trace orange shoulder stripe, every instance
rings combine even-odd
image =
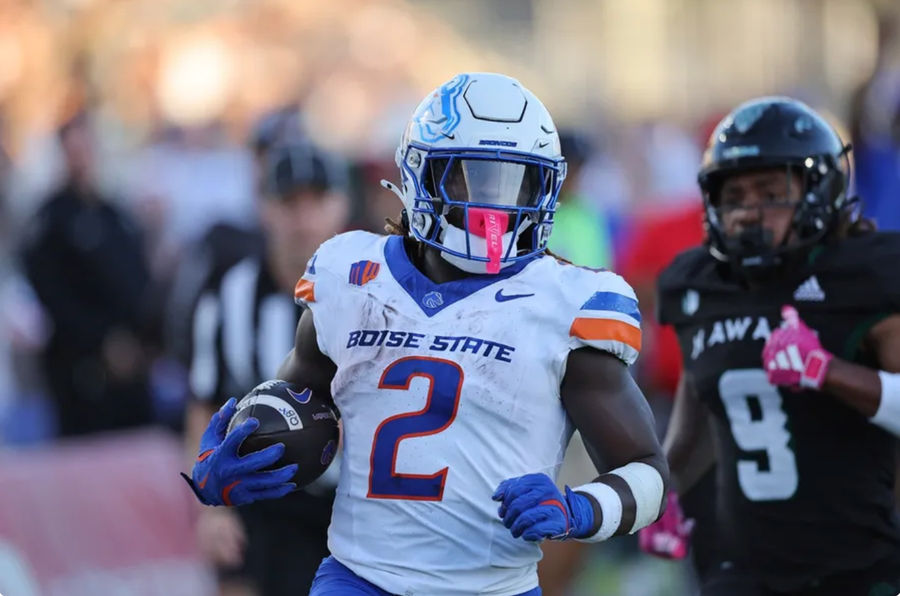
[[[621,321],[611,319],[577,318],[573,321],[570,331],[570,335],[587,341],[596,340],[600,341],[605,340],[622,342],[639,352],[641,348],[641,332],[639,328]]]

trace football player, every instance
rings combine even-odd
[[[682,253],[659,277],[661,321],[674,325],[682,348],[684,369],[666,444],[675,489],[685,491],[717,459],[717,525],[722,559],[703,584],[702,596],[822,595],[871,596],[900,591],[900,528],[893,498],[896,437],[900,431],[900,278],[895,271],[900,247],[899,235],[875,232],[872,223],[857,216],[856,201],[848,195],[848,148],[824,119],[800,101],[769,96],[742,104],[721,122],[711,136],[698,179],[704,196],[708,245]],[[684,535],[676,510],[646,531],[650,548],[664,553]]]
[[[298,326],[295,345],[278,376],[334,398],[343,420],[344,457],[329,534],[330,557],[322,562],[311,595],[339,594],[540,594],[536,569],[542,539],[599,541],[636,531],[654,521],[661,512],[668,472],[648,405],[627,370],[640,350],[640,314],[631,288],[615,273],[577,268],[545,254],[558,193],[566,172],[554,123],[540,100],[514,79],[496,74],[460,74],[428,95],[414,113],[396,154],[403,184],[383,183],[402,198],[404,212],[388,237],[359,231],[339,235],[320,246],[296,288],[296,300],[309,306]],[[199,494],[208,504],[222,504],[221,490],[245,499],[271,497],[288,488],[280,471],[253,471],[272,462],[277,450],[243,463],[233,457],[235,444],[254,427],[249,422],[215,447],[193,471]],[[553,482],[574,425],[611,468],[609,472],[562,493]],[[211,432],[234,411],[227,405],[211,422]]]

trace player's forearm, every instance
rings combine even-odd
[[[875,415],[880,405],[882,389],[878,371],[834,357],[829,364],[822,389],[846,404],[870,418]]]
[[[896,436],[900,437],[900,374],[883,371],[878,371],[834,358],[831,362],[822,388],[868,417],[872,423],[881,427]]]
[[[702,436],[687,438],[670,432],[667,436],[663,446],[670,469],[670,488],[679,494],[685,494],[715,463],[714,449],[708,437],[708,433],[701,433]]]
[[[700,402],[692,379],[684,375],[680,380],[675,399],[675,403],[663,445],[663,449],[670,468],[671,488],[680,494],[690,489],[697,481],[713,464],[715,459],[707,411]]]

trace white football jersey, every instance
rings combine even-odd
[[[442,284],[432,282],[414,267],[403,248],[403,237],[349,231],[322,244],[296,288],[295,297],[312,310],[320,350],[338,366],[330,389],[343,418],[343,461],[328,541],[332,555],[356,574],[393,594],[412,595],[473,594],[516,595],[537,587],[538,544],[514,538],[497,517],[498,504],[490,499],[501,480],[530,473],[543,472],[555,479],[572,431],[559,395],[569,351],[586,345],[610,352],[631,365],[640,350],[640,318],[634,293],[622,278],[610,272],[582,269],[545,255],[504,269],[497,275],[479,275]]]

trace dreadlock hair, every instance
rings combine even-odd
[[[385,216],[385,223],[384,228],[385,232],[390,235],[399,235],[405,237],[409,235],[410,231],[408,215],[405,209],[403,209],[400,214],[397,221]]]

